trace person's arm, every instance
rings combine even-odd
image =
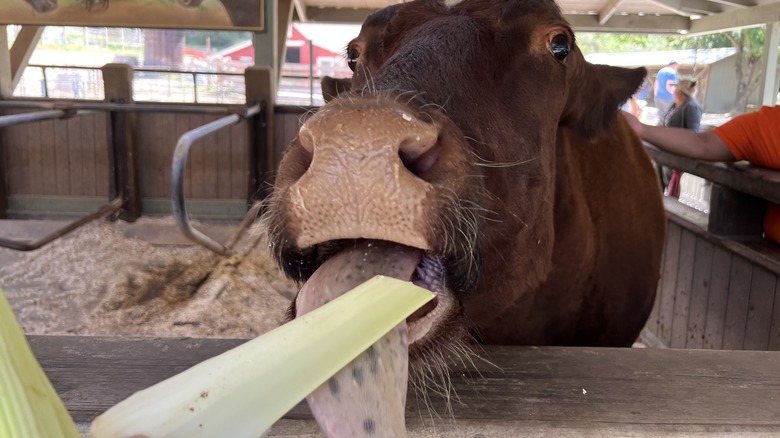
[[[726,144],[713,132],[698,133],[684,128],[653,126],[641,123],[635,116],[622,111],[624,117],[629,123],[633,130],[644,140],[666,151],[687,157],[710,161],[733,161],[736,159]]]
[[[674,94],[674,87],[676,80],[677,79],[671,78],[667,80],[666,81],[665,88],[670,94]]]

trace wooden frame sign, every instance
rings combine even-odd
[[[0,24],[65,25],[104,27],[179,28],[196,29],[214,29],[264,31],[264,0],[1,0],[0,5]]]

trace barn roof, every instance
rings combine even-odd
[[[753,26],[780,21],[780,0],[557,0],[568,21],[579,31],[654,33],[704,34],[733,28]],[[292,0],[295,6],[297,19],[301,21],[338,22],[360,23],[370,12],[401,1],[397,0]]]

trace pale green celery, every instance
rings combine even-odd
[[[80,434],[60,399],[30,349],[23,332],[19,326],[3,293],[0,290],[0,438],[79,438]]]
[[[207,360],[175,376],[134,394],[95,419],[89,434],[93,438],[147,437],[152,438],[184,438],[205,437],[258,438],[291,408],[415,311],[433,298],[434,294],[410,283],[383,276],[377,276],[327,304],[270,332],[213,358]]]

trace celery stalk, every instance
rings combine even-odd
[[[4,294],[0,290],[0,438],[42,438],[46,437],[69,438],[79,438],[80,434],[60,399],[30,349],[23,332],[17,323]]]
[[[93,422],[90,432],[92,438],[144,437],[148,438],[207,437],[256,438],[269,428],[291,408],[416,310],[434,297],[432,293],[410,283],[383,276],[377,276],[327,304],[270,332],[135,394],[106,411]]]

